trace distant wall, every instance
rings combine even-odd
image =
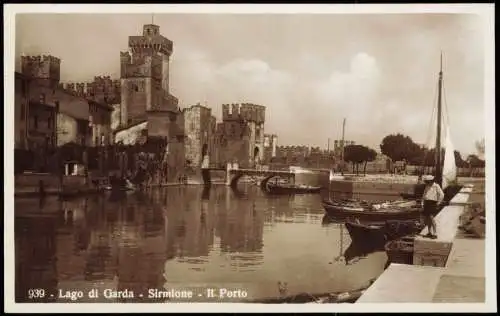
[[[323,188],[329,188],[331,192],[336,193],[338,197],[349,198],[355,198],[360,195],[369,195],[385,197],[386,196],[393,196],[397,199],[401,193],[413,194],[414,192],[415,184],[409,183],[391,183],[373,182],[349,180],[344,180],[332,181],[330,185],[328,183],[328,175],[321,179],[323,180]]]

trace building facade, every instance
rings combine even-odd
[[[334,146],[333,150],[335,157],[341,158],[340,157],[342,156],[342,148],[346,146],[352,145],[356,145],[354,141],[344,140],[345,141],[339,140],[334,140]]]
[[[28,134],[28,127],[30,122],[28,114],[29,101],[29,82],[26,77],[21,73],[15,71],[15,96],[14,107],[15,111],[14,115],[15,143],[15,149],[27,149],[28,144],[27,140]],[[53,138],[53,129],[43,136]]]
[[[217,149],[215,141],[216,127],[216,118],[213,116],[210,108],[203,106],[199,104],[183,109],[184,121],[185,119],[184,126],[186,136],[185,149],[186,160],[188,164],[194,168],[200,168],[205,155],[208,155],[208,161],[209,165],[214,165],[216,162],[216,153]]]
[[[22,56],[21,61],[21,72],[16,74],[16,89],[15,108],[17,109],[16,122],[16,133],[18,136],[18,145],[24,149],[36,151],[40,150],[45,151],[55,146],[57,129],[56,124],[56,99],[54,98],[59,80],[60,70],[60,59],[52,56]]]
[[[139,36],[129,36],[129,51],[120,53],[121,72],[120,87],[120,106],[115,106],[115,120],[112,124],[115,128],[115,142],[123,142],[124,138],[132,142],[136,135],[145,135],[157,139],[162,139],[165,144],[164,162],[167,169],[167,181],[175,181],[184,174],[185,160],[184,142],[185,138],[183,113],[179,109],[177,98],[169,93],[169,63],[173,48],[173,42],[161,35],[159,26],[151,24],[143,25],[143,34]]]
[[[240,167],[251,168],[257,166],[263,161],[264,155],[264,134],[265,112],[265,107],[260,105],[244,103],[242,104],[223,104],[222,122],[217,124],[217,148],[218,146],[217,159],[218,165],[223,166],[227,163],[232,163],[237,162]]]
[[[277,150],[278,136],[274,134],[265,134],[264,137],[264,162],[267,163],[273,162],[273,157],[274,159],[277,155]]]

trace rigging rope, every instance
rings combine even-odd
[[[435,118],[434,120],[437,110],[437,101],[439,85],[439,82],[438,82],[435,90],[433,102],[433,109],[428,129],[427,138],[425,145],[430,147],[427,148],[432,148],[429,145],[432,138],[432,131],[434,128],[434,124]],[[422,158],[421,166],[425,166],[425,162],[427,157],[429,153],[429,151],[425,151],[425,152]]]
[[[446,121],[446,125],[444,126],[450,127],[451,125],[450,126],[449,112],[447,104],[446,94],[444,80],[443,78],[442,88],[443,90],[443,98],[445,111],[446,115],[445,114]]]

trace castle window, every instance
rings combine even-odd
[[[36,114],[33,118],[33,125],[36,130],[38,127],[38,117]]]
[[[46,98],[44,97],[46,97],[44,93],[41,93],[40,96],[40,102],[41,104],[45,104]]]
[[[52,127],[52,119],[50,116],[47,120],[47,126],[50,130]]]

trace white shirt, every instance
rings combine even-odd
[[[210,156],[206,155],[203,157],[202,164],[201,168],[204,169],[208,169],[209,167],[209,157]]]
[[[443,191],[437,183],[433,183],[430,186],[426,185],[423,196],[423,200],[428,200],[435,201],[439,203],[443,202],[444,197],[444,193]]]

